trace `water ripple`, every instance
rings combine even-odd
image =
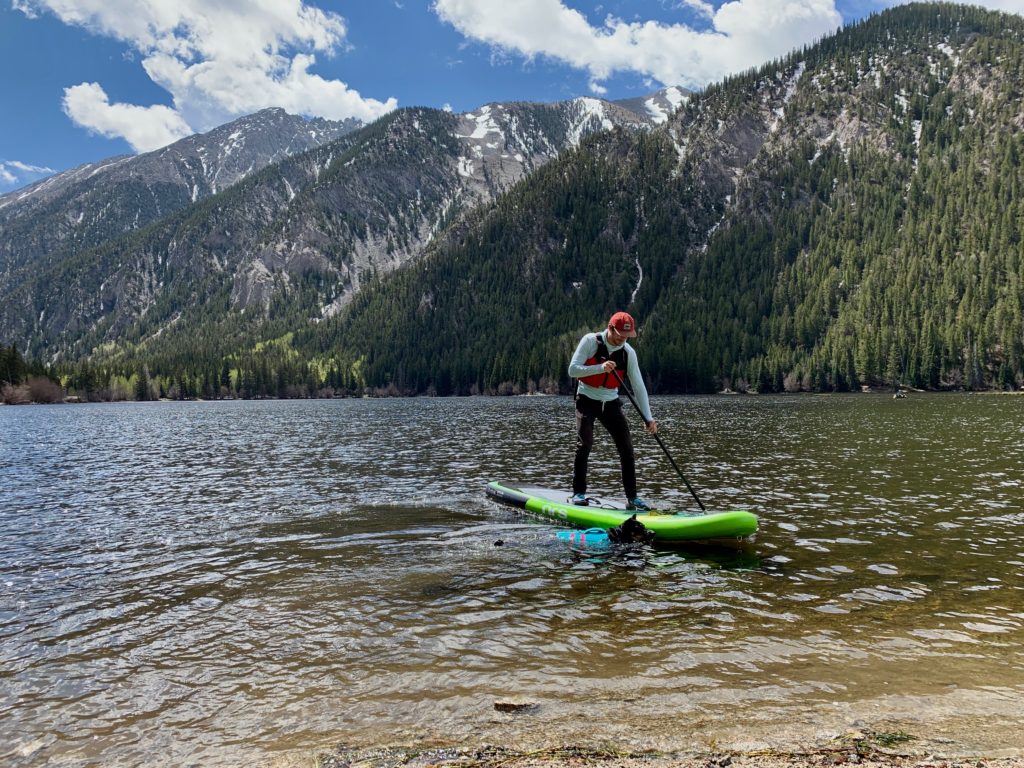
[[[709,508],[751,508],[763,526],[750,543],[617,554],[572,551],[557,540],[552,527],[485,500],[482,485],[493,477],[567,486],[572,450],[572,410],[567,398],[160,404],[0,409],[2,496],[0,503],[0,723],[18,737],[0,746],[4,764],[136,764],[153,761],[232,765],[339,740],[367,744],[423,739],[536,745],[591,740],[594,732],[625,744],[680,749],[702,738],[731,738],[730,722],[754,723],[763,738],[814,723],[877,719],[925,710],[948,723],[1003,713],[1024,704],[1024,549],[1020,546],[1024,416],[1011,398],[916,396],[900,402],[880,397],[653,398],[664,440]],[[637,432],[638,465],[645,494],[685,511],[696,505],[656,445]],[[593,495],[618,496],[617,458],[606,440],[594,449]],[[541,704],[542,721],[496,715],[492,700],[517,694]],[[902,700],[888,695],[890,681],[898,681]],[[1006,730],[990,738],[1011,743]]]

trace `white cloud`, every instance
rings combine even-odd
[[[396,101],[365,98],[339,80],[328,80],[310,71],[318,54],[329,57],[344,48],[347,29],[343,17],[305,4],[304,0],[253,0],[221,2],[206,0],[14,0],[13,7],[30,17],[48,11],[67,24],[120,40],[139,53],[146,74],[171,94],[174,107],[110,104],[101,85],[84,83],[65,89],[65,110],[78,124],[108,136],[124,136],[136,149],[154,148],[154,142],[179,138],[184,125],[190,132],[207,130],[236,117],[275,105],[292,112],[335,119],[354,117],[369,121],[397,107]]]
[[[711,4],[702,0],[680,0],[681,5],[689,7],[693,9],[701,15],[710,19],[714,16],[715,10]]]
[[[37,18],[38,16],[32,4],[31,0],[12,0],[11,5],[12,9],[20,11],[26,16],[31,19]]]
[[[33,173],[42,174],[47,174],[54,173],[56,170],[43,166],[38,166],[21,162],[16,160],[2,162],[4,164],[24,173],[33,174]]]
[[[609,16],[601,27],[592,26],[582,14],[558,0],[523,0],[513,3],[503,0],[434,0],[434,12],[471,39],[528,57],[548,56],[589,72],[593,86],[617,72],[632,72],[652,78],[665,85],[681,85],[697,89],[728,74],[754,67],[836,30],[843,22],[833,0],[731,0],[715,10],[707,3],[689,0],[686,4],[709,15],[710,29],[701,32],[682,24],[669,25],[656,22],[628,22]]]
[[[176,110],[160,105],[144,107],[122,103],[111,103],[104,89],[97,83],[84,83],[64,89],[63,110],[74,122],[106,137],[123,137],[136,152],[146,152],[165,146],[194,132]]]
[[[54,169],[22,162],[17,160],[0,160],[0,194],[38,180],[56,172]]]

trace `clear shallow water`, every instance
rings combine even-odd
[[[316,747],[332,745],[499,743],[528,748],[569,742],[683,750],[717,743],[745,747],[805,742],[854,725],[910,732],[950,750],[997,752],[1024,746],[1024,397],[916,395],[899,402],[882,395],[756,398],[654,398],[664,440],[709,508],[748,507],[762,518],[755,540],[738,547],[654,551],[632,559],[581,557],[556,540],[555,528],[488,501],[482,491],[489,478],[567,485],[572,446],[572,408],[567,398],[125,404],[0,409],[0,727],[0,763],[7,765],[236,764],[306,756]],[[689,495],[654,442],[636,433],[642,492],[669,507],[694,508]],[[617,495],[617,461],[609,440],[600,440],[593,459],[591,493]],[[498,714],[492,704],[513,696],[541,705],[529,715]]]

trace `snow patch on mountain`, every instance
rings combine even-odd
[[[678,108],[689,100],[689,95],[682,89],[676,86],[672,86],[652,95],[643,101],[644,107],[652,122],[657,125],[665,123]]]
[[[578,146],[583,137],[597,130],[611,130],[615,125],[608,117],[606,110],[606,102],[589,97],[582,97],[575,100],[574,104],[580,109],[580,114],[575,124],[571,126],[568,136],[568,144],[573,147]]]
[[[467,116],[475,125],[473,131],[463,138],[478,139],[483,139],[491,133],[501,134],[501,130],[494,118],[490,105],[486,105],[480,109],[480,114],[468,113]]]
[[[785,107],[793,98],[796,94],[799,81],[803,75],[806,69],[806,62],[802,61],[798,63],[790,77],[785,81],[785,90],[782,97],[781,104],[774,108],[773,113],[775,118],[769,125],[769,133],[776,133],[785,115]]]

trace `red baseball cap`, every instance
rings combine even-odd
[[[619,334],[629,338],[633,338],[637,336],[635,319],[629,314],[621,311],[612,315],[608,323],[608,327],[615,329]]]

